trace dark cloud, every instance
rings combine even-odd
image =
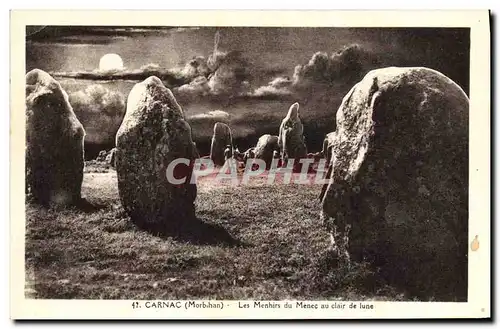
[[[124,36],[90,36],[85,35],[81,36],[63,36],[56,39],[39,39],[29,40],[26,42],[36,45],[45,45],[50,46],[54,45],[69,46],[75,46],[98,45],[105,45],[110,44],[114,42],[128,39],[130,37]]]
[[[107,144],[114,143],[114,138],[123,118],[125,111],[125,98],[121,93],[110,90],[101,85],[93,84],[82,90],[75,92],[69,94],[69,101],[73,108],[76,115],[83,125],[86,131],[85,141],[88,143],[103,144]]]
[[[142,81],[151,76],[156,76],[161,79],[166,86],[170,88],[176,87],[190,82],[192,80],[185,76],[181,69],[169,69],[163,68],[156,64],[147,64],[138,69],[128,69],[109,71],[102,71],[98,70],[77,72],[50,72],[51,75],[58,78],[70,78],[83,80],[106,81],[128,80],[137,82]]]
[[[192,27],[144,26],[139,27],[137,26],[26,26],[26,40],[40,43],[95,44],[108,44],[116,41],[121,40],[139,35],[156,35],[177,33],[192,30],[199,29],[199,27]]]

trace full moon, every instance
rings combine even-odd
[[[99,70],[104,71],[122,70],[124,68],[123,65],[123,61],[121,57],[117,54],[111,53],[105,55],[100,59],[99,66]]]

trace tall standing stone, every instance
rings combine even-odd
[[[280,126],[279,133],[279,144],[281,151],[284,160],[293,159],[298,163],[299,159],[307,157],[307,149],[304,141],[303,130],[303,126],[298,113],[299,107],[299,103],[294,103],[289,109],[287,116],[283,120]]]
[[[229,145],[231,152],[228,157],[232,157],[232,136],[230,127],[226,124],[220,122],[216,122],[214,126],[212,139],[211,144],[210,158],[216,166],[223,166],[225,161],[225,150]]]
[[[169,164],[176,159],[183,158],[192,161],[197,157],[197,152],[192,139],[191,128],[185,120],[183,112],[170,90],[164,86],[159,78],[152,76],[134,86],[128,97],[126,114],[116,136],[115,165],[117,173],[119,193],[123,206],[136,224],[143,226],[158,224],[168,227],[173,226],[185,220],[194,218],[194,202],[197,194],[196,185],[189,183],[192,171],[192,167],[180,164],[175,167],[174,176],[178,179],[186,178],[186,182],[182,184],[175,184],[167,179],[167,169]]]
[[[323,218],[335,241],[335,246],[346,251],[355,259],[366,257],[381,267],[381,271],[413,293],[434,296],[439,299],[464,299],[467,295],[468,203],[468,121],[469,99],[459,86],[443,74],[427,68],[406,68],[390,67],[371,71],[348,92],[336,114],[336,133],[334,138],[331,180],[323,197]]]
[[[75,115],[68,100],[68,96],[59,83],[47,73],[37,68],[27,73],[26,79],[26,188],[29,196],[34,202],[48,206],[56,206],[73,205],[79,202],[81,198],[81,187],[83,178],[84,160],[84,153],[83,144],[85,133],[84,128]]]

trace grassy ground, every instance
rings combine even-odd
[[[196,206],[197,215],[203,224],[198,229],[198,235],[170,237],[158,236],[136,228],[123,210],[119,200],[115,172],[111,170],[90,170],[84,175],[83,196],[90,204],[88,208],[59,211],[48,210],[32,205],[27,205],[26,263],[29,281],[27,295],[37,298],[145,299],[299,299],[318,300],[322,299],[371,300],[405,300],[405,295],[386,285],[376,273],[364,264],[352,264],[351,268],[333,268],[327,251],[329,239],[318,216],[320,185],[264,185],[261,180],[245,186],[216,185],[208,181],[200,181]]]

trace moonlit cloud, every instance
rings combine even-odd
[[[201,119],[209,119],[222,120],[226,120],[231,116],[227,112],[219,110],[213,110],[215,111],[210,111],[206,113],[202,113],[190,116],[189,120],[190,119],[192,120]]]
[[[307,64],[303,65],[299,65],[295,67],[293,78],[293,85],[298,87],[305,86],[312,84],[331,84],[340,81],[350,82],[359,80],[369,70],[377,66],[378,62],[377,55],[372,54],[366,50],[361,46],[357,44],[351,44],[330,55],[324,52],[316,52],[311,58]]]
[[[117,131],[123,118],[125,111],[125,96],[119,92],[111,91],[102,85],[94,84],[81,91],[74,92],[69,94],[69,101],[73,108],[76,115],[83,125],[86,131],[85,142],[100,144],[105,143],[113,143]]]

